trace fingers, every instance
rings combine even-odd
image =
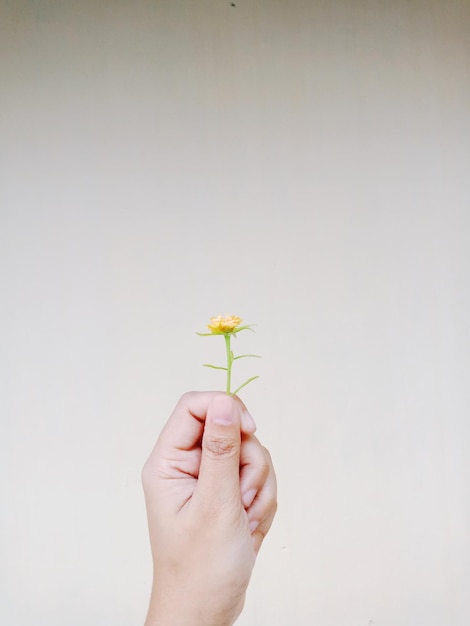
[[[188,392],[181,397],[163,430],[159,439],[159,445],[165,449],[191,450],[200,443],[204,428],[204,424],[209,406],[216,397],[229,398],[237,409],[240,415],[239,427],[244,434],[254,434],[256,427],[254,421],[242,401],[237,396],[228,396],[223,392]]]
[[[242,501],[247,513],[249,528],[253,535],[255,550],[258,551],[264,538],[271,526],[277,507],[277,489],[275,473],[270,455],[267,449],[262,446],[255,436],[249,436],[242,439],[240,462],[240,486]]]
[[[270,464],[265,450],[255,436],[243,437],[242,442],[240,460],[240,489],[243,506],[247,509],[251,506],[257,494],[263,486],[267,478],[270,471]]]
[[[206,514],[210,511],[216,516],[225,515],[225,521],[228,517],[245,515],[252,537],[254,547],[257,552],[272,523],[277,507],[276,498],[277,494],[276,479],[270,455],[253,434],[256,427],[245,406],[238,397],[219,392],[189,392],[182,396],[162,432],[155,448],[146,465],[152,469],[151,484],[155,485],[155,472],[152,468],[161,466],[165,468],[164,478],[178,478],[179,509],[190,501]],[[172,473],[167,472],[170,464]],[[183,495],[180,486],[185,488]]]
[[[222,510],[229,502],[236,504],[240,497],[239,476],[241,440],[241,413],[239,404],[236,399],[225,394],[216,394],[212,398],[207,408],[202,444],[202,450],[198,481],[193,500],[204,503],[205,508],[209,507],[215,510]]]
[[[257,553],[261,546],[263,540],[270,528],[277,509],[277,485],[275,473],[269,451],[260,446],[263,452],[268,469],[267,475],[260,489],[247,510],[248,521],[250,530],[253,536],[255,550]]]

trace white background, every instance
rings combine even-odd
[[[143,623],[152,573],[139,471],[161,427],[182,391],[223,387],[222,374],[202,368],[200,363],[223,359],[223,341],[195,336],[213,314],[234,313],[257,325],[257,335],[241,334],[235,348],[263,354],[262,361],[239,361],[234,377],[263,376],[241,393],[258,423],[258,435],[272,451],[279,477],[279,514],[256,567],[240,626],[467,626],[470,622],[470,418],[470,213],[470,43],[470,4],[464,0],[328,1],[288,0],[188,0],[104,1],[0,0],[0,101],[1,411],[0,624],[7,626],[125,626]]]

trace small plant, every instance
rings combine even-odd
[[[234,356],[231,346],[231,340],[232,336],[236,338],[236,335],[243,330],[248,330],[255,332],[252,327],[254,325],[242,325],[242,321],[240,317],[236,316],[219,316],[211,318],[208,325],[209,333],[196,333],[201,336],[207,336],[222,335],[225,340],[227,367],[208,364],[204,364],[205,367],[226,371],[226,388],[225,390],[228,395],[235,395],[244,387],[260,376],[254,376],[250,378],[232,392],[231,389],[231,379],[233,362],[238,359],[251,357],[256,358],[262,358],[258,355],[252,354],[243,354],[238,356]]]

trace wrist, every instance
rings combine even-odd
[[[211,618],[200,616],[194,616],[181,615],[179,611],[171,611],[161,610],[158,608],[154,609],[150,608],[145,622],[144,626],[233,626],[235,619],[218,618]]]
[[[155,588],[152,593],[146,621],[144,626],[233,626],[243,607],[243,602],[237,607],[232,610],[224,609],[222,611],[220,607],[213,606],[209,603],[205,603],[201,605],[199,599],[195,599],[185,593],[181,595],[173,593],[157,593]]]

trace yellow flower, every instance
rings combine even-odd
[[[208,327],[211,332],[216,334],[223,333],[232,333],[242,323],[242,319],[237,316],[219,316],[210,318],[210,323]]]
[[[259,377],[255,376],[248,379],[233,392],[231,390],[231,379],[232,367],[235,360],[251,357],[255,357],[259,358],[259,356],[254,354],[245,354],[234,356],[231,346],[231,342],[232,336],[235,336],[240,332],[244,330],[250,330],[254,332],[252,325],[242,325],[242,319],[237,316],[218,316],[210,318],[210,324],[208,325],[209,333],[196,333],[201,336],[206,336],[223,335],[225,344],[227,362],[226,366],[222,366],[210,364],[204,364],[205,366],[214,369],[226,371],[226,393],[229,395],[234,395],[252,381]]]

